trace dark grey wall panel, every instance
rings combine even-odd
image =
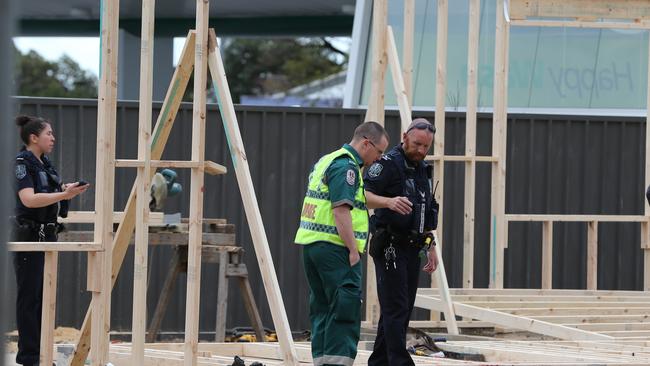
[[[641,214],[644,206],[643,181],[645,121],[640,118],[511,115],[508,126],[508,146],[506,207],[507,213]],[[309,328],[307,297],[308,290],[301,263],[301,249],[292,244],[309,170],[318,157],[346,143],[366,112],[359,110],[249,107],[237,106],[237,112],[254,184],[290,324],[296,330]],[[92,182],[94,176],[96,103],[92,100],[75,100],[16,98],[21,112],[41,115],[53,119],[58,144],[53,157],[66,181],[82,177]],[[236,226],[237,240],[245,249],[252,287],[266,327],[272,324],[219,113],[214,105],[208,107],[206,147],[206,158],[227,165],[230,175],[206,178],[205,217],[226,218]],[[641,289],[643,266],[638,224],[601,224],[599,231],[599,287],[603,289]],[[535,288],[541,285],[541,223],[516,223],[511,226],[505,266],[505,287]],[[451,286],[458,287],[462,284],[464,163],[448,163],[445,169],[445,207],[444,257]],[[582,223],[559,224],[554,229],[554,288],[584,288],[586,283],[586,228]],[[79,327],[89,298],[85,290],[86,258],[81,254],[63,254],[61,260],[58,315],[57,323]],[[477,170],[475,273],[475,287],[487,287],[489,270],[490,163],[479,163]],[[133,255],[130,251],[113,293],[113,330],[129,330],[131,323],[132,279]],[[136,158],[137,103],[119,102],[117,152],[119,158]],[[190,159],[191,105],[183,103],[163,159]],[[200,331],[214,330],[217,266],[204,264],[202,271]],[[171,248],[158,247],[150,249],[149,314],[153,313],[155,297],[160,292],[171,253]],[[163,331],[183,332],[184,327],[185,277],[181,276],[162,327]],[[446,154],[462,154],[464,150],[464,114],[448,112],[446,124]],[[237,287],[231,285],[227,327],[249,325]],[[123,209],[135,176],[133,169],[118,169],[116,177],[116,209]],[[483,156],[491,153],[491,115],[481,114],[478,121],[477,152]],[[189,171],[178,171],[185,190],[181,197],[169,199],[166,211],[188,214]],[[387,113],[387,127],[393,144],[399,140],[398,113]],[[73,203],[73,209],[92,210],[94,195],[92,191]],[[421,286],[428,286],[428,279],[421,276]],[[154,118],[159,114],[160,104],[155,104]],[[425,117],[433,119],[433,113],[421,113]],[[416,317],[424,319],[425,313],[417,312]]]

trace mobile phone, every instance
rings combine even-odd
[[[77,186],[79,187],[84,186],[88,184],[89,184],[89,183],[83,180],[79,180]]]

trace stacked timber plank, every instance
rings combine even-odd
[[[491,323],[501,328],[525,331],[566,340],[646,340],[650,335],[650,292],[634,291],[547,290],[521,289],[452,289],[451,294],[455,311],[457,315],[476,320]],[[430,289],[419,289],[415,306],[433,310],[441,310],[443,304],[436,292]]]
[[[249,365],[256,361],[266,365],[284,365],[281,349],[277,343],[198,343],[198,365],[232,365],[234,356],[239,356]],[[146,345],[144,366],[155,365],[183,365],[182,344],[158,343]],[[481,364],[475,362],[440,358],[414,356],[413,360],[418,365],[472,365]],[[111,345],[111,362],[116,366],[128,364],[128,358],[131,353],[131,345]],[[299,365],[312,365],[311,351],[309,343],[295,343]],[[353,365],[366,365],[371,352],[360,350]]]

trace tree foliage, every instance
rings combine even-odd
[[[262,95],[285,91],[291,88],[338,72],[344,69],[347,63],[347,54],[337,49],[325,38],[315,39],[311,38],[277,39],[242,38],[225,40],[222,45],[224,64],[233,98],[237,103],[242,95]]]
[[[83,69],[72,59],[66,55],[55,61],[46,60],[39,54],[32,50],[24,54],[14,47],[15,63],[15,94],[25,96],[80,98],[97,98],[97,76]]]

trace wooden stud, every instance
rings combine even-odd
[[[647,221],[645,215],[585,215],[563,214],[509,214],[505,216],[507,221],[526,221],[530,222],[539,221],[570,222],[589,222],[593,221],[602,222],[643,222]]]
[[[492,212],[490,226],[490,275],[489,282],[491,288],[503,288],[503,252],[506,245],[505,240],[507,229],[505,219],[505,191],[507,124],[507,101],[508,45],[509,41],[508,28],[503,12],[504,6],[504,0],[496,0],[496,30],[494,88],[493,140],[492,155],[498,157],[498,162],[492,165],[491,208]]]
[[[446,78],[448,27],[448,0],[439,0],[437,11],[436,70],[436,89],[435,112],[434,124],[436,129],[436,133],[434,137],[433,150],[435,155],[445,156],[445,124]],[[435,191],[434,197],[440,206],[438,222],[437,233],[440,239],[444,239],[444,206],[444,158],[434,162],[434,186],[437,187]],[[430,320],[434,321],[439,320],[439,314],[431,311]],[[432,287],[436,285],[435,275],[432,275],[431,280]],[[443,252],[442,248],[443,244],[440,240],[438,244],[441,253]]]
[[[193,52],[194,46],[195,32],[191,31],[189,33],[175,72],[173,76],[152,136],[151,159],[160,159],[172,127],[188,82],[191,76],[191,71],[194,65],[194,56]],[[136,188],[134,185],[127,201],[123,218],[117,229],[113,243],[111,282],[114,285],[128,248],[135,225]],[[90,307],[86,313],[75,349],[71,366],[83,366],[90,349],[91,325],[92,312]]]
[[[378,299],[376,276],[376,272],[373,259],[369,256],[367,261],[366,282],[366,298],[365,303],[366,313],[366,317],[365,321],[368,322],[371,327],[376,327],[378,324],[380,316],[380,307]]]
[[[478,156],[456,155],[447,155],[443,156],[437,155],[427,155],[424,161],[436,161],[443,160],[449,162],[467,162],[465,161],[474,162],[497,162],[499,158],[491,156]]]
[[[628,325],[640,324],[646,327],[650,324],[646,315],[624,314],[626,315],[568,315],[554,316],[550,315],[542,316],[531,316],[532,318],[560,324],[564,324],[568,326],[587,325],[587,324],[604,326],[611,323],[617,324],[630,324]]]
[[[475,150],[476,142],[476,131],[478,99],[478,86],[477,82],[478,78],[478,55],[480,24],[480,0],[470,0],[469,19],[469,28],[468,65],[467,103],[466,122],[466,140],[465,155],[473,158],[476,154]]]
[[[553,221],[544,221],[542,229],[542,289],[552,289],[553,265]]]
[[[448,0],[438,0],[437,29],[436,58],[436,106],[435,119],[436,135],[434,141],[434,154],[445,155],[445,112],[446,100],[447,50],[448,28]],[[435,168],[436,168],[435,179],[439,180],[438,188],[436,192],[436,199],[443,208],[444,206],[443,197],[444,199],[444,160],[436,161]],[[443,215],[440,213],[438,234],[443,238]]]
[[[40,365],[51,365],[53,361],[54,331],[55,326],[56,310],[57,279],[58,271],[58,252],[45,252],[43,288],[42,299],[41,330],[40,339]]]
[[[228,140],[229,148],[250,229],[257,258],[263,280],[272,317],[282,351],[285,364],[290,365],[298,365],[298,360],[276,274],[274,269],[272,257],[269,247],[254,189],[243,142],[220,53],[217,44],[216,35],[212,29],[210,33],[209,64],[212,79],[218,96],[220,112]]]
[[[609,340],[613,337],[568,327],[565,326],[513,315],[495,310],[483,308],[479,306],[456,302],[454,302],[454,308],[456,315],[489,322],[510,328],[523,330],[539,334],[547,335],[563,339],[590,340]],[[444,304],[442,300],[429,296],[417,294],[416,299],[416,306],[428,309],[442,310]]]
[[[156,246],[160,245],[171,246],[188,246],[188,236],[186,224],[175,225],[174,227],[181,231],[179,232],[162,231],[149,233],[149,246]],[[235,233],[218,233],[204,232],[202,240],[205,254],[205,248],[211,245],[216,246],[228,246],[228,248],[236,249],[241,248],[236,246],[235,237]],[[92,231],[68,231],[59,235],[65,239],[81,239],[92,238]],[[64,246],[64,250],[59,250],[54,242],[51,247],[53,251],[84,251],[88,250],[84,247],[78,250],[72,245],[68,245]],[[129,244],[135,244],[134,240],[131,240]],[[39,247],[34,247],[34,251],[38,251]],[[75,242],[70,244],[76,245],[79,243]],[[100,246],[96,246],[88,245],[93,248]],[[65,250],[67,246],[71,250]]]
[[[190,161],[185,161],[167,160],[163,161],[159,160],[150,160],[150,167],[155,168],[196,168],[200,167],[200,164]],[[206,173],[211,175],[226,174],[228,169],[224,166],[211,161],[205,161],[203,165]],[[140,160],[122,159],[118,159],[116,162],[116,167],[133,167],[138,168],[144,166],[144,162]]]
[[[473,288],[474,268],[474,247],[475,233],[474,229],[475,219],[475,176],[476,166],[475,162],[465,162],[465,180],[464,203],[464,226],[463,249],[463,287],[469,288]]]
[[[644,189],[650,187],[650,63],[649,61],[647,68],[647,87],[646,110],[646,130],[645,153],[645,166],[644,164],[645,172],[645,182]],[[646,217],[648,223],[650,223],[650,206],[644,202],[644,214]],[[648,56],[650,61],[650,38],[649,37],[648,46]],[[645,236],[642,240],[646,240],[649,236]],[[650,235],[650,229],[646,234]],[[650,265],[650,262],[645,262],[649,265]]]
[[[598,253],[598,221],[591,221],[588,223],[587,248],[587,290],[597,290],[597,275]]]
[[[215,175],[226,174],[228,169],[224,166],[211,161],[205,161],[204,166],[205,173],[211,175]]]
[[[626,0],[622,1],[600,0],[510,0],[509,14],[511,19],[516,20],[525,19],[529,17],[538,18],[567,18],[598,19],[602,18],[609,19],[627,19],[631,20],[650,19],[650,9],[646,0]]]
[[[644,214],[646,218],[645,222],[641,224],[641,247],[643,248],[644,264],[644,281],[643,287],[645,291],[650,291],[650,210],[650,202],[644,202]],[[645,182],[644,189],[650,187],[650,61],[647,68],[648,78],[647,82],[646,117],[646,130],[645,153]],[[648,48],[648,55],[650,58],[650,39],[649,37]]]
[[[198,168],[192,168],[191,173],[190,204],[189,211],[189,237],[187,271],[184,362],[185,366],[194,366],[197,362],[197,353],[199,326],[201,263],[201,251],[203,227],[202,223],[203,213],[204,181],[205,139],[206,117],[206,96],[208,44],[209,0],[196,0],[196,27],[194,80],[193,99],[192,145],[191,160],[202,165]]]
[[[451,289],[450,292],[454,297],[454,299],[467,300],[492,300],[499,301],[503,299],[510,299],[519,301],[540,300],[564,300],[569,299],[574,300],[593,299],[597,299],[605,301],[640,301],[637,299],[646,299],[650,300],[650,294],[638,291],[604,291],[600,290],[596,291],[586,290],[554,290],[532,289],[509,289],[489,291],[468,291],[473,289],[464,289]],[[421,288],[417,290],[421,293],[431,295],[436,293],[435,290],[427,288]]]
[[[9,242],[6,249],[11,252],[101,252],[104,250],[99,243],[91,242]]]
[[[646,21],[638,22],[605,22],[597,21],[599,22],[574,21],[552,20],[511,20],[511,26],[540,27],[560,27],[569,28],[610,29],[650,29],[650,22]]]
[[[95,191],[95,207],[96,213],[94,242],[100,243],[105,251],[89,253],[88,258],[88,287],[92,294],[91,307],[92,305],[91,365],[95,366],[104,365],[108,362],[108,350],[110,325],[111,291],[110,273],[113,244],[112,240],[113,228],[112,223],[114,204],[114,184],[115,134],[117,99],[117,80],[119,17],[119,0],[104,0],[100,12],[102,20],[101,24],[100,39],[102,44],[100,62],[100,79],[98,87],[98,106]]]
[[[403,45],[403,63],[402,72],[404,83],[404,87],[409,106],[413,106],[413,93],[414,93],[412,81],[413,75],[414,39],[415,17],[415,0],[404,0]]]
[[[465,155],[469,157],[475,157],[477,112],[477,84],[478,54],[480,23],[480,0],[471,0],[469,11],[468,73],[467,96],[466,129]],[[464,219],[463,258],[463,287],[469,288],[473,288],[474,266],[474,238],[475,232],[474,228],[475,220],[475,186],[476,164],[474,160],[470,160],[465,163]]]
[[[650,222],[646,221],[641,223],[641,249],[643,252],[643,291],[650,291]],[[646,213],[647,211],[647,205],[646,207]]]
[[[526,296],[530,295],[543,296],[624,296],[639,296],[643,297],[650,296],[646,293],[638,291],[622,291],[618,290],[614,291],[606,290],[600,290],[596,291],[580,289],[582,290],[558,289],[551,290],[533,289],[493,289],[481,288],[469,289],[455,288],[450,290],[453,295],[507,295]],[[432,291],[428,289],[419,289],[419,291]]]
[[[608,307],[612,307],[612,302],[603,302],[596,298],[591,299],[576,301],[551,300],[527,301],[512,300],[500,301],[463,301],[463,303],[482,307],[489,307],[492,309],[515,309],[517,310],[535,308],[535,309],[544,308],[551,308],[557,311],[560,311],[565,308],[588,307],[593,308]],[[637,307],[648,308],[648,303],[643,299],[639,299],[639,301],[626,301],[624,305],[628,308],[639,308]]]
[[[597,301],[610,302],[614,305],[619,302],[625,302],[630,301],[634,302],[650,300],[650,296],[601,295],[566,295],[562,294],[542,295],[521,295],[514,293],[513,294],[497,295],[480,294],[464,295],[453,294],[454,300],[463,302],[466,301],[482,301],[513,302],[517,301],[522,302],[534,302],[547,301],[545,302],[560,301],[564,302],[573,301]],[[419,293],[435,295],[433,292],[423,291],[428,289],[423,289]]]
[[[411,110],[410,105],[402,76],[401,69],[399,63],[399,58],[393,32],[391,26],[387,26],[387,56],[391,71],[394,89],[397,99],[399,108],[401,123],[401,130],[405,132],[412,120],[411,115]]]
[[[95,219],[95,211],[70,211],[67,218],[60,218],[57,220],[61,223],[94,223]],[[159,212],[152,212],[149,216],[149,225],[163,225],[163,213]],[[124,216],[124,212],[113,212],[113,223],[119,223],[123,220]]]
[[[384,108],[385,86],[385,80],[387,64],[386,43],[386,33],[388,10],[388,0],[373,0],[373,7],[372,30],[373,38],[372,47],[372,76],[371,81],[370,96],[368,100],[368,107],[364,121],[372,121],[380,123],[383,127],[385,118]]]
[[[480,354],[491,364],[506,364],[523,365],[537,364],[552,365],[556,364],[565,365],[620,364],[627,362],[618,357],[614,357],[607,353],[596,354],[592,352],[578,352],[572,353],[566,349],[557,349],[546,346],[532,346],[528,343],[516,341],[510,342],[504,342],[465,342],[459,346],[457,342],[441,344],[441,349],[446,352],[455,352],[475,354]],[[637,362],[632,361],[630,356],[630,360],[632,364]]]
[[[140,55],[139,131],[138,136],[138,160],[142,161],[143,165],[137,168],[136,189],[136,215],[133,292],[132,327],[132,365],[140,365],[144,363],[144,348],[146,327],[147,309],[146,297],[147,293],[149,214],[149,183],[151,179],[151,130],[152,108],[153,70],[154,34],[155,12],[155,0],[143,0],[142,5],[142,21]]]
[[[645,249],[643,250],[644,262],[644,291],[650,291],[650,249]]]
[[[459,333],[454,310],[454,305],[451,298],[448,285],[444,263],[442,255],[442,251],[439,245],[434,245],[434,248],[438,257],[438,269],[433,274],[437,281],[440,296],[443,306],[442,310],[445,315],[445,319],[448,333],[454,335],[458,335]],[[435,243],[439,243],[439,241],[436,233],[434,231],[434,237]]]
[[[229,261],[227,252],[221,251],[220,256],[218,275],[217,307],[216,316],[215,339],[216,343],[224,342],[225,338],[227,314],[228,296],[228,280],[226,277],[226,271]]]
[[[390,65],[394,88],[398,101],[402,130],[406,129],[411,120],[412,86],[410,87],[412,75],[413,23],[413,0],[406,0],[411,2],[405,4],[405,43],[404,47],[405,59],[404,69],[399,67],[399,59],[392,29],[387,24],[387,0],[375,0],[373,10],[373,69],[371,94],[365,121],[375,121],[384,126],[384,94],[386,62]],[[379,318],[379,305],[376,290],[374,262],[370,259],[367,263],[366,278],[373,279],[366,282],[366,320],[376,325]],[[409,77],[408,86],[404,80]]]

